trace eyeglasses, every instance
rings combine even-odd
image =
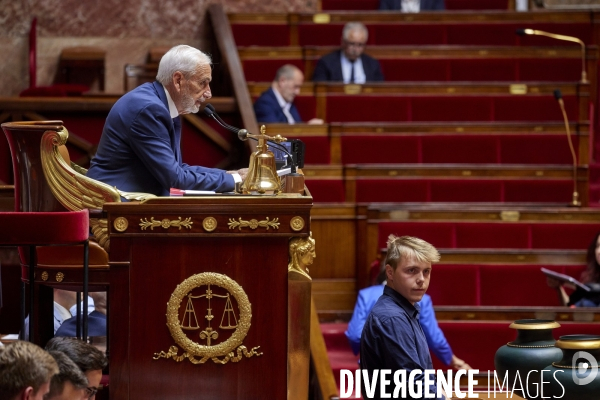
[[[96,395],[98,391],[98,388],[92,387],[87,387],[85,390],[88,397],[86,398],[90,399]]]
[[[356,47],[360,48],[365,47],[366,43],[355,42],[351,42],[344,40],[344,43],[349,47]]]

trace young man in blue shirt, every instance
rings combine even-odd
[[[433,263],[439,262],[440,256],[438,251],[430,244],[420,239],[408,236],[397,237],[390,234],[387,245],[386,272],[387,284],[382,295],[369,314],[362,332],[360,356],[361,369],[366,370],[370,379],[376,371],[388,370],[392,373],[386,377],[392,381],[385,389],[389,395],[394,391],[393,374],[399,370],[405,370],[407,378],[414,371],[421,371],[414,377],[415,384],[411,391],[418,392],[417,384],[421,386],[421,395],[411,395],[409,390],[406,398],[415,399],[425,398],[425,392],[436,393],[435,375],[428,378],[434,383],[427,385],[424,370],[432,370],[433,367],[426,338],[418,319],[419,309],[417,303],[422,299],[428,287]],[[367,391],[364,378],[362,384],[362,395],[366,398],[378,399],[383,397],[381,379],[371,380],[375,387],[374,391]],[[445,399],[444,395],[434,398]]]

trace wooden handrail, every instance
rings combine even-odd
[[[310,338],[311,357],[315,372],[318,378],[318,382],[321,394],[323,399],[328,399],[337,398],[338,395],[338,391],[335,379],[330,364],[324,339],[322,334],[316,309],[314,304],[314,300],[311,297],[311,315]]]
[[[258,126],[254,112],[252,103],[239,57],[230,24],[221,4],[213,4],[209,6],[208,11],[211,18],[217,43],[220,51],[228,68],[232,83],[234,93],[242,120],[244,126],[249,132],[258,133]]]

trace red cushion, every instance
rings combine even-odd
[[[290,64],[294,65],[304,72],[304,62],[299,59],[268,59],[264,60],[243,60],[243,68],[246,81],[251,82],[253,81],[258,82],[269,82],[273,80],[278,69],[285,64]]]
[[[436,180],[432,179],[430,182],[430,192],[431,194],[430,201],[437,202],[497,202],[502,201],[502,181],[496,180],[474,179],[463,180],[457,179],[442,179]]]
[[[320,136],[311,136],[295,137],[292,135],[286,135],[287,139],[292,139],[296,138],[301,140],[305,145],[306,150],[305,153],[305,164],[330,164],[330,145],[328,137]]]
[[[531,224],[532,240],[532,248],[543,249],[551,248],[562,249],[587,249],[589,244],[600,230],[600,223],[581,223],[577,224],[567,223],[540,223],[536,224]]]
[[[450,80],[455,81],[512,81],[516,80],[517,72],[517,68],[515,60],[507,59],[478,59],[474,60],[468,59],[466,60],[453,60],[450,64]]]
[[[500,145],[500,157],[501,163],[510,164],[572,164],[573,162],[565,132],[565,135],[538,135],[540,134],[503,136],[499,137]],[[572,135],[574,149],[578,149],[578,138]]]
[[[294,104],[297,108],[300,115],[303,121],[307,121],[311,119],[316,117],[316,98],[311,95],[299,95],[294,99]]]
[[[431,296],[434,306],[453,305],[459,305],[468,306],[479,305],[479,266],[473,265],[435,264],[432,269],[432,278],[427,293]],[[468,288],[468,290],[455,290],[455,288]],[[441,261],[443,262],[443,256]]]
[[[493,120],[498,121],[563,121],[562,113],[558,104],[553,95],[548,94],[546,95],[533,96],[529,95],[525,97],[515,96],[499,96],[493,98],[494,114]],[[563,98],[568,119],[573,121],[578,119],[578,108],[576,96],[570,95],[564,95]]]
[[[514,180],[504,181],[504,202],[551,202],[569,204],[572,198],[573,186],[572,181],[568,180]]]
[[[0,229],[0,244],[5,245],[43,245],[79,243],[88,239],[89,235],[89,214],[87,208],[81,211],[63,212],[4,212],[0,213],[0,226],[5,227],[4,229]]]
[[[447,10],[508,10],[508,1],[506,0],[445,0],[445,6]]]
[[[429,201],[429,195],[428,182],[424,180],[398,179],[394,180],[378,179],[358,179],[356,182],[356,202],[422,202]]]
[[[427,59],[423,60],[416,59],[380,59],[380,63],[384,76],[387,81],[445,81],[449,80],[449,66],[450,62],[447,60],[431,60]]]
[[[309,190],[315,202],[345,202],[345,194],[343,181],[339,179],[312,179],[307,177],[305,184]]]
[[[378,248],[385,248],[387,240],[390,234],[401,236],[405,235],[418,237],[429,242],[438,248],[452,248],[456,247],[456,241],[454,227],[453,223],[436,222],[432,224],[416,222],[382,222],[378,224]]]
[[[466,223],[455,223],[456,235],[456,247],[463,248],[529,248],[529,229],[528,225],[519,223],[475,223],[464,222]]]
[[[480,135],[437,135],[433,136],[422,136],[423,163],[496,163],[497,159],[497,140],[494,136]]]
[[[300,46],[339,46],[341,42],[342,32],[344,24],[336,23],[324,24],[302,23],[298,25],[298,40]],[[368,44],[374,43],[370,34],[369,36]]]
[[[411,98],[412,116],[412,121],[490,121],[492,117],[491,102],[490,97],[472,96],[441,96],[416,96]]]
[[[380,136],[341,136],[342,160],[342,164],[381,163],[416,163],[420,162],[419,155],[419,138],[414,136]]]
[[[369,41],[378,45],[430,45],[443,44],[446,42],[445,35],[445,28],[443,25],[429,24],[407,23],[409,24],[376,24],[368,26],[369,32]]]
[[[261,46],[290,46],[290,27],[286,24],[254,24],[232,23],[231,26],[234,38],[237,46],[250,46],[254,45]]]
[[[327,95],[327,122],[350,122],[373,121],[381,122],[384,121],[409,121],[409,98],[401,96],[395,96],[379,95],[375,96],[361,95],[352,96],[350,95]]]
[[[322,10],[373,10],[377,10],[379,7],[379,0],[322,0]]]

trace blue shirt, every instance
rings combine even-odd
[[[430,295],[425,294],[420,302],[416,303],[420,306],[419,321],[426,337],[429,348],[439,360],[446,365],[450,365],[452,358],[453,352],[437,322]],[[376,285],[360,290],[351,320],[345,333],[353,350],[354,354],[358,354],[360,347],[360,339],[364,324],[371,310],[383,292],[385,285]]]
[[[390,287],[385,285],[383,294],[375,304],[365,323],[361,338],[360,357],[361,368],[368,371],[368,376],[372,378],[374,370],[388,369],[392,371],[391,378],[396,370],[405,370],[407,379],[412,370],[433,370],[432,363],[426,339],[418,319],[419,309]],[[423,385],[423,391],[427,390],[431,393],[436,393],[435,377],[430,377],[434,383],[429,387],[425,387],[425,375],[421,373],[415,377],[415,381],[421,381]],[[376,385],[373,399],[380,399],[379,378]],[[362,380],[362,397],[369,398]],[[387,388],[389,393],[393,393],[394,385],[392,377],[391,383]]]

